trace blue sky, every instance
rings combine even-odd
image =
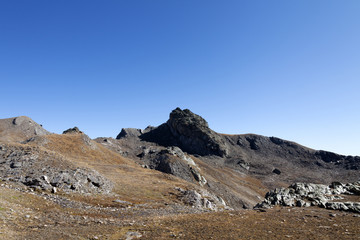
[[[123,127],[144,128],[149,125],[158,125],[166,121],[171,110],[177,107],[188,108],[206,119],[212,129],[224,133],[254,133],[291,140],[312,148],[329,150],[344,154],[360,155],[360,1],[305,0],[299,1],[280,0],[264,1],[161,0],[93,1],[88,0],[40,1],[0,1],[0,64],[1,102],[0,119],[22,115],[29,116],[52,132],[59,133],[70,127],[77,126],[91,137],[106,136],[115,137]]]

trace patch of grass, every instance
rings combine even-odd
[[[15,195],[11,197],[11,198],[16,200],[22,197],[21,195]]]

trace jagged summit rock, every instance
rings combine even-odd
[[[209,128],[208,123],[200,116],[187,109],[182,110],[177,108],[170,113],[169,120],[165,123],[154,129],[140,136],[144,140],[155,142],[165,146],[177,146],[189,153],[201,155],[216,155],[222,157],[226,157],[228,149],[223,137]]]
[[[195,153],[201,155],[207,155],[212,154],[217,155],[223,157],[227,155],[227,148],[224,139],[218,134],[209,128],[207,121],[200,116],[192,112],[188,109],[181,110],[180,108],[177,108],[170,113],[170,117],[167,123],[171,132],[176,139],[177,137],[178,145],[186,151],[191,153]]]
[[[83,132],[79,130],[79,128],[75,126],[75,127],[67,129],[68,130],[63,131],[63,134],[82,134]]]
[[[175,129],[180,129],[182,125],[185,129],[185,131],[189,131],[193,130],[195,131],[202,130],[206,130],[206,131],[210,130],[207,121],[200,116],[192,112],[188,109],[181,110],[180,108],[177,108],[170,113],[170,117],[167,123]]]

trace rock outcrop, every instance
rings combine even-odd
[[[79,130],[79,128],[75,126],[75,127],[67,129],[68,130],[63,131],[63,134],[79,134],[83,133],[83,132]]]
[[[163,124],[156,128],[142,135],[141,138],[145,140],[155,142],[167,146],[179,146],[182,150],[192,154],[205,155],[215,155],[226,158],[228,150],[224,138],[219,134],[210,129],[207,122],[201,117],[193,113],[189,109],[182,110],[177,108],[170,113],[170,117],[167,123]]]
[[[321,184],[303,183],[295,183],[286,188],[276,189],[267,193],[264,201],[256,205],[255,208],[269,208],[274,205],[298,207],[302,207],[317,206],[329,209],[336,210],[350,211],[353,212],[360,213],[360,203],[356,202],[338,201],[344,199],[344,195],[360,195],[360,180],[359,182],[343,184],[339,182],[334,182],[329,186]]]
[[[133,137],[138,137],[142,134],[142,130],[141,129],[131,128],[123,128],[119,134],[117,135],[116,139],[126,138]]]
[[[176,176],[190,182],[198,183],[203,186],[207,183],[206,178],[201,174],[201,170],[190,156],[185,153],[178,147],[157,148],[153,147],[144,147],[141,153],[140,152],[137,156],[141,158],[144,167],[157,170],[162,172]]]
[[[176,188],[176,189],[179,193],[179,198],[186,204],[191,206],[195,208],[203,209],[207,209],[213,211],[223,210],[226,209],[230,209],[222,198],[214,195],[205,190],[198,191],[194,190],[185,190],[181,188]]]
[[[95,193],[108,193],[112,190],[113,186],[111,182],[94,170],[76,167],[71,164],[65,159],[60,156],[48,152],[44,152],[35,147],[17,147],[0,143],[0,179],[15,182],[21,183],[30,188],[55,192],[59,190],[66,192]]]
[[[227,155],[227,150],[224,139],[218,134],[209,128],[208,123],[201,117],[193,113],[188,109],[182,110],[179,107],[170,113],[170,117],[167,123],[172,134],[177,140],[179,146],[187,152],[202,155],[210,155],[212,154],[224,157]]]
[[[351,182],[359,180],[360,157],[352,156],[345,156],[329,152],[314,150],[293,142],[274,137],[269,137],[253,134],[230,135],[220,134],[210,129],[205,119],[187,109],[176,108],[171,112],[168,120],[157,127],[148,127],[144,130],[132,128],[122,129],[115,141],[111,139],[98,139],[101,144],[129,158],[133,158],[138,163],[144,167],[156,170],[176,176],[192,183],[196,183],[223,196],[226,201],[232,204],[240,204],[240,199],[244,199],[244,206],[249,207],[256,204],[258,195],[246,188],[240,189],[241,194],[232,190],[243,181],[241,177],[248,176],[252,178],[259,179],[258,188],[272,189],[280,185],[296,182],[329,184],[334,181],[341,181]],[[239,176],[239,182],[227,189],[217,183],[221,182],[224,186],[230,182],[225,180],[234,176]],[[192,158],[199,162],[199,166],[191,163]],[[247,191],[251,196],[244,197]]]

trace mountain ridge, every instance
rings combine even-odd
[[[171,219],[175,216],[190,221],[194,218],[201,219],[218,216],[224,221],[236,221],[229,216],[240,213],[253,218],[253,211],[242,212],[242,208],[251,209],[255,206],[264,206],[272,208],[271,203],[286,206],[300,205],[307,206],[300,195],[284,194],[291,190],[288,186],[297,182],[304,182],[295,186],[344,186],[357,193],[358,184],[344,185],[336,182],[355,182],[359,180],[360,156],[347,156],[325,151],[311,149],[296,143],[278,138],[251,134],[228,135],[218,133],[210,129],[205,119],[189,110],[177,108],[171,112],[167,121],[156,127],[147,127],[146,129],[122,128],[116,139],[104,137],[92,139],[77,127],[69,128],[61,134],[50,133],[28,117],[18,117],[0,120],[0,223],[2,219],[2,205],[12,208],[4,215],[11,224],[0,224],[1,231],[7,239],[50,239],[76,239],[80,236],[91,239],[90,232],[102,233],[105,239],[127,239],[128,234],[132,234],[128,226],[135,229],[143,228],[144,220],[149,226],[159,228],[152,219]],[[36,221],[46,225],[56,222],[53,229],[35,231],[33,220],[22,221],[33,217],[23,211],[24,206],[30,206],[32,214],[36,214]],[[344,204],[321,200],[322,196],[318,194],[319,201],[329,209],[335,209],[339,206],[357,211],[358,203],[348,203]],[[269,210],[267,219],[271,225],[275,219],[284,219],[284,213],[278,216],[277,210]],[[200,220],[202,224],[210,224],[211,229],[215,229],[219,223]],[[1,194],[5,193],[21,199],[14,204],[14,198]],[[141,231],[146,237],[155,236],[151,232]],[[271,193],[272,188],[282,188],[280,192]],[[224,212],[225,215],[215,215],[211,212]],[[350,196],[353,202],[358,196]],[[285,198],[276,202],[274,198]],[[270,200],[265,197],[272,193]],[[307,216],[304,211],[299,216]],[[19,218],[11,219],[14,214]],[[231,230],[230,236],[237,231]],[[73,227],[69,229],[67,222]]]

